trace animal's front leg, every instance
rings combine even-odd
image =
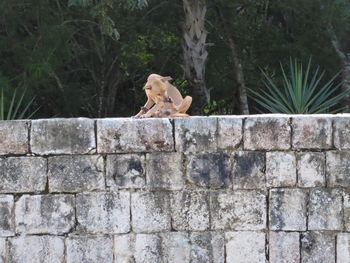
[[[132,117],[134,118],[142,118],[143,115],[146,114],[155,103],[154,102],[152,99],[148,98],[147,102],[146,103],[142,108],[141,106],[141,109],[139,113],[136,115]]]
[[[148,118],[153,117],[154,114],[161,109],[161,105],[160,107],[159,103],[155,105],[148,111],[148,112],[142,115],[141,114],[141,118]]]

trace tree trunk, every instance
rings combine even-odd
[[[249,113],[248,101],[247,96],[247,89],[245,81],[244,74],[241,61],[238,55],[238,52],[237,47],[232,37],[230,36],[229,31],[227,28],[227,24],[226,20],[223,15],[222,11],[219,7],[219,14],[228,43],[232,57],[233,63],[233,69],[236,80],[239,86],[238,88],[239,100],[239,106],[240,114],[248,115]]]
[[[183,29],[183,35],[184,39],[183,43],[184,65],[185,75],[190,84],[191,90],[191,94],[193,97],[193,104],[191,108],[191,113],[195,115],[199,115],[203,113],[204,106],[210,102],[210,94],[205,82],[205,66],[208,55],[206,48],[206,41],[207,33],[205,29],[205,23],[206,5],[200,0],[183,0],[183,6],[185,14],[185,23]]]
[[[346,112],[350,112],[350,52],[346,52],[341,46],[340,40],[338,38],[333,27],[329,25],[328,31],[330,35],[332,44],[336,52],[342,63],[343,72],[342,73],[342,80],[343,82],[342,87],[342,91],[344,92],[348,92],[348,94],[343,98],[342,105],[346,108],[342,111]]]

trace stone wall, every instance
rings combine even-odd
[[[66,262],[70,263],[85,262],[149,262],[215,262],[253,263],[258,262],[350,262],[350,115],[315,115],[311,116],[255,115],[248,116],[196,117],[171,120],[165,119],[56,119],[25,121],[0,121],[0,262]]]

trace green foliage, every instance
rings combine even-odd
[[[26,87],[28,97],[35,96],[35,103],[41,106],[35,117],[49,117],[53,116],[68,117],[84,116],[93,118],[110,116],[117,117],[134,115],[145,102],[146,98],[142,88],[150,72],[170,76],[175,80],[171,83],[180,88],[182,94],[193,96],[189,91],[189,84],[183,75],[182,30],[184,15],[181,1],[167,0],[44,0],[0,0],[0,87],[4,87],[6,105],[10,105],[12,95],[7,87]],[[329,79],[341,69],[342,65],[331,43],[326,26],[331,23],[344,51],[350,52],[349,35],[350,31],[349,0],[282,0],[278,1],[262,0],[217,0],[205,2],[208,4],[206,23],[209,58],[206,67],[206,86],[210,89],[211,102],[206,108],[205,114],[237,114],[239,109],[238,88],[227,39],[217,12],[219,4],[227,21],[227,30],[235,42],[245,75],[247,87],[255,91],[259,91],[261,74],[257,65],[270,65],[263,69],[273,76],[280,68],[279,61],[286,57],[307,57],[312,54],[314,63],[327,69],[323,79]],[[257,106],[254,100],[250,100],[250,108]]]
[[[294,62],[290,59],[289,70],[289,74],[288,76],[281,63],[281,69],[283,76],[283,82],[282,87],[273,80],[266,72],[262,71],[264,78],[263,82],[267,90],[260,90],[256,91],[250,90],[253,99],[260,105],[269,111],[273,113],[302,114],[329,113],[339,112],[342,109],[333,107],[338,106],[342,98],[346,96],[349,92],[340,92],[339,89],[342,83],[334,85],[335,80],[339,74],[337,74],[324,84],[321,84],[325,71],[321,72],[318,66],[315,71],[311,73],[311,58],[309,61],[305,71],[301,62],[298,62],[295,58]]]
[[[35,98],[33,98],[26,103],[24,101],[26,90],[24,90],[17,98],[17,90],[19,89],[15,89],[13,93],[9,104],[6,103],[6,101],[4,93],[4,89],[2,87],[0,95],[0,120],[7,120],[24,119],[28,119],[32,118],[39,109],[38,107],[36,110],[32,111],[30,109],[33,104]]]

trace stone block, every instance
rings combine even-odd
[[[47,162],[44,158],[38,157],[10,157],[6,158],[0,158],[0,193],[16,193],[37,192],[44,191],[47,179],[46,168],[47,170]]]
[[[310,191],[309,212],[308,230],[343,230],[342,217],[342,194],[340,190],[336,189],[314,189]]]
[[[293,132],[292,141],[292,145],[294,149],[328,149],[332,147],[332,118],[330,117],[315,116],[309,115],[303,115],[305,116],[292,117],[292,126]]]
[[[333,124],[334,132],[334,146],[338,149],[342,149],[340,150],[346,149],[350,149],[350,117],[348,116],[346,117],[337,117],[333,119],[334,121],[334,126]]]
[[[211,221],[211,226],[212,230],[262,230],[266,229],[266,195],[260,191],[250,190],[238,190],[232,193],[212,193],[210,199]]]
[[[295,186],[297,181],[296,172],[296,158],[294,152],[266,152],[266,179],[268,187],[276,187]]]
[[[325,262],[330,263],[335,262],[335,234],[331,232],[325,231],[317,232],[319,231],[311,231],[307,232],[301,233],[301,258],[303,263],[316,263]]]
[[[224,235],[223,233],[207,232],[190,232],[189,236],[190,238],[191,249],[190,260],[189,262],[196,263],[208,262],[217,263],[225,263],[225,253],[224,248],[225,244]]]
[[[16,232],[26,234],[61,234],[68,233],[73,228],[75,223],[74,212],[74,196],[70,195],[36,195],[32,196],[28,195],[24,195],[16,202],[15,209],[15,214]]]
[[[57,154],[78,154],[95,153],[96,151],[94,120],[83,118],[75,118],[73,119],[49,119],[33,120],[31,127],[31,140],[30,138],[31,151],[36,154],[44,155]]]
[[[132,227],[134,232],[139,233],[147,233],[165,231],[169,231],[171,226],[170,199],[168,193],[164,192],[151,192],[145,193],[141,192],[132,193],[131,198]]]
[[[65,262],[64,251],[65,251],[64,242],[64,237],[50,236],[21,236],[8,239],[8,262],[29,263],[41,263],[45,262],[56,263],[61,263]]]
[[[239,232],[228,232],[225,234],[226,246],[226,263],[259,263],[266,262],[265,251],[265,233],[259,232],[237,231]]]
[[[233,170],[233,189],[259,189],[264,188],[266,184],[265,169],[265,153],[256,151],[241,151],[235,153],[234,157]]]
[[[186,232],[168,232],[161,235],[162,239],[163,259],[164,262],[171,263],[179,263],[192,262],[191,259],[191,253],[192,247],[190,241],[189,234]]]
[[[172,224],[172,228],[178,231],[203,231],[209,229],[209,192],[189,192],[173,192],[171,195],[171,206]]]
[[[350,152],[342,151],[331,151],[326,153],[326,157],[327,175],[328,183],[330,187],[350,187]]]
[[[299,241],[300,237],[298,232],[269,232],[269,258],[271,263],[300,263],[300,246]]]
[[[289,123],[289,117],[281,117],[260,116],[258,117],[249,117],[245,120],[244,125],[244,149],[249,150],[287,150],[291,148],[290,141],[291,143],[291,129]]]
[[[225,116],[223,117],[216,117],[217,119],[218,124],[217,129],[218,130],[217,135],[217,146],[218,150],[223,151],[231,151],[239,147],[242,141],[242,132],[243,128],[242,125],[243,119],[242,117],[232,116]]]
[[[8,262],[6,260],[7,255],[5,254],[7,254],[6,251],[6,239],[4,238],[0,238],[0,263],[4,263]]]
[[[224,263],[224,237],[222,233],[204,232],[168,232],[161,235],[163,239],[163,253],[164,257],[162,262],[175,263],[185,263],[189,262],[196,263],[208,262],[217,263]]]
[[[173,129],[169,119],[162,118],[158,119],[141,119],[120,118],[116,119],[101,119],[97,120],[97,148],[99,153],[120,153],[127,152],[125,153],[140,152],[151,152],[158,151],[165,152],[174,150],[174,143],[172,131]]]
[[[231,182],[231,161],[229,155],[220,153],[203,153],[199,154],[192,154],[188,156],[187,172],[186,176],[189,183],[198,187],[219,188],[224,188],[229,186]]]
[[[29,131],[29,122],[20,120],[12,120],[10,121],[0,121],[0,155],[15,154],[27,154],[29,150],[29,143],[28,139]]]
[[[190,118],[178,118],[174,119],[175,127],[175,137],[176,151],[188,153],[189,152],[215,152],[217,149],[217,140],[216,136],[217,130],[217,119],[210,117],[192,117]]]
[[[297,164],[298,182],[298,186],[303,187],[321,187],[325,186],[325,176],[326,178],[325,171],[326,171],[325,166],[325,157],[324,153],[316,152],[301,152],[297,154]]]
[[[271,231],[272,230],[303,231],[307,230],[306,229],[306,225],[307,221],[306,216],[307,196],[307,192],[300,189],[283,189],[270,189],[270,201],[269,212],[270,218],[269,222]]]
[[[69,156],[57,156],[48,158],[48,167],[49,189],[50,192],[75,192],[86,191],[103,190],[105,189],[104,168],[104,161],[102,156],[82,155],[73,155]]]
[[[12,195],[0,195],[0,237],[14,236],[14,199]]]
[[[107,185],[110,189],[114,190],[130,188],[140,188],[144,187],[146,183],[145,166],[145,156],[138,154],[120,154],[116,155],[108,155],[106,165],[106,179]]]
[[[128,263],[132,262],[139,263],[162,262],[163,258],[162,253],[163,253],[162,242],[162,238],[157,234],[139,234],[129,233],[131,234],[119,235],[114,236],[114,247],[115,263]]]
[[[76,214],[79,226],[84,232],[91,233],[111,234],[122,233],[126,233],[130,231],[130,193],[126,192],[95,192],[93,193],[79,193],[76,197]]]
[[[164,232],[166,233],[150,234],[136,234],[132,233],[123,235],[118,235],[114,236],[114,248],[115,262],[118,263],[140,262],[144,263],[153,262],[182,263],[192,262],[197,263],[207,262],[220,263],[224,263],[224,237],[222,233],[204,232]]]
[[[89,262],[113,262],[113,239],[109,236],[82,236],[72,235],[67,238],[65,244],[66,242],[66,263]]]
[[[337,259],[336,263],[349,263],[350,259],[350,233],[338,233],[337,236],[337,240],[336,245],[337,243],[336,251]]]
[[[147,162],[146,166],[147,186],[151,189],[178,190],[183,189],[185,180],[184,175],[184,161],[181,153],[151,153],[146,155]]]
[[[136,236],[135,245],[135,252],[134,257],[135,263],[142,263],[157,262],[161,263],[162,261],[162,240],[159,235],[151,234],[139,234]]]
[[[350,231],[350,190],[343,190],[343,206],[344,226],[346,231]]]

